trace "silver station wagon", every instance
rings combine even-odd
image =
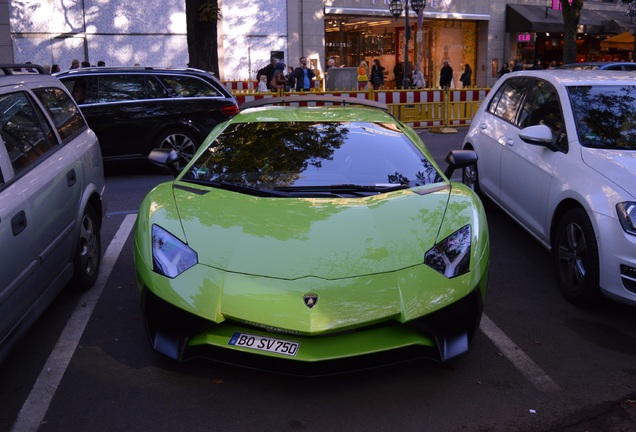
[[[105,189],[102,158],[97,138],[90,129],[75,102],[63,84],[36,65],[24,64],[20,65],[0,65],[0,363],[4,360],[10,351],[61,290],[69,284],[82,290],[90,288],[96,282],[101,260],[100,229],[105,208],[103,197]]]

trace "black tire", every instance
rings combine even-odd
[[[101,247],[100,226],[97,213],[89,203],[86,208],[80,224],[80,229],[78,243],[73,263],[74,265],[74,276],[71,284],[76,290],[85,291],[92,287],[97,279],[101,262]]]
[[[475,193],[479,194],[479,186],[478,181],[479,181],[477,163],[465,167],[462,171],[462,183],[472,189]]]
[[[599,264],[598,247],[592,223],[584,210],[579,207],[568,211],[559,222],[555,234],[552,252],[556,270],[556,274],[560,289],[564,297],[575,305],[586,307],[593,305],[600,298],[599,279],[600,275]]]
[[[156,148],[171,149],[175,150],[180,158],[177,166],[180,172],[190,161],[199,147],[200,143],[198,139],[193,134],[186,130],[174,128],[165,131],[159,135],[156,141]]]

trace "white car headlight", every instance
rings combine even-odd
[[[158,273],[172,279],[198,263],[198,258],[195,251],[171,234],[157,225],[152,225],[152,242],[153,270]]]
[[[424,260],[425,264],[442,274],[448,278],[452,278],[469,272],[470,263],[471,229],[468,224],[455,232],[426,252]]]
[[[618,217],[623,228],[628,234],[636,235],[636,202],[623,202],[616,205]]]

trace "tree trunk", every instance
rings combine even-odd
[[[220,18],[220,13],[217,0],[185,0],[186,10],[187,36],[187,41],[189,59],[188,66],[205,70],[213,73],[219,78],[217,35],[217,22]]]
[[[576,49],[577,31],[580,19],[581,11],[583,6],[584,0],[560,0],[562,7],[562,14],[564,25],[564,33],[563,62],[564,64],[573,63],[576,61]]]

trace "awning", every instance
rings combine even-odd
[[[506,31],[512,33],[527,32],[531,33],[544,32],[562,33],[564,28],[562,12],[554,10],[547,6],[508,4],[506,8]],[[611,11],[582,9],[579,24],[583,26],[583,31],[593,34],[615,34],[627,31],[631,29],[636,29],[636,23],[632,23],[629,16],[626,16],[624,11]]]
[[[389,10],[388,6],[384,8],[371,8],[345,7],[325,6],[324,11],[325,15],[351,15],[366,16],[393,17]],[[436,11],[424,8],[423,15],[425,19],[446,19],[469,20],[487,21],[491,18],[489,14],[465,13]],[[409,8],[409,16],[417,20],[417,15],[413,10]]]
[[[620,34],[601,41],[601,49],[606,50],[613,49],[626,50],[630,51],[634,49],[634,45],[635,37],[629,32],[625,32]]]

